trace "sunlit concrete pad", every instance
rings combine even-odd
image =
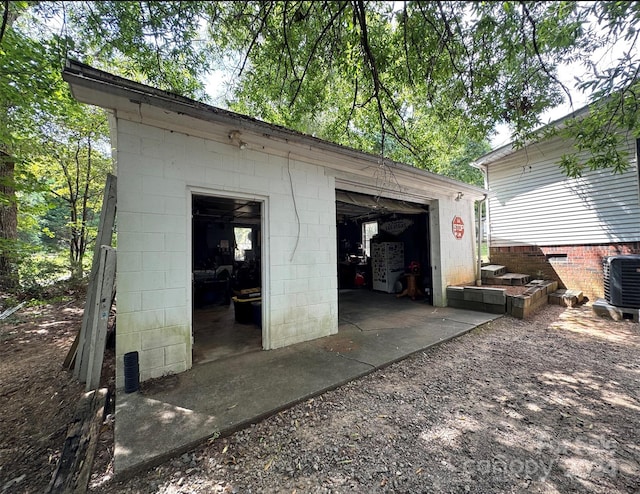
[[[225,435],[273,414],[294,404],[358,378],[427,348],[465,333],[500,316],[450,308],[436,308],[422,301],[396,298],[391,294],[367,294],[363,296],[356,293],[340,298],[339,334],[275,350],[254,352],[196,365],[187,372],[161,379],[149,385],[143,384],[144,393],[117,394],[115,441],[116,445],[115,465],[116,475],[127,476],[141,468],[155,464],[170,456],[183,452],[218,433]]]
[[[123,395],[116,403],[116,416],[121,420],[116,420],[115,429],[115,459],[116,469],[124,471],[137,465],[145,464],[151,461],[159,461],[177,450],[187,449],[215,433],[218,425],[214,417],[209,416],[159,400],[147,398],[138,393]]]

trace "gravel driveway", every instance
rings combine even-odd
[[[111,428],[106,426],[90,489],[95,493],[148,492],[168,493],[253,492],[319,493],[340,492],[533,492],[640,492],[640,325],[629,321],[615,322],[594,316],[589,306],[569,309],[549,305],[525,321],[506,317],[487,324],[466,335],[291,408],[231,436],[214,441],[121,483],[112,479],[109,439]]]

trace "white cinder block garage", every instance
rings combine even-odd
[[[123,355],[138,351],[141,381],[187,370],[197,361],[207,361],[209,333],[222,324],[232,327],[234,345],[246,333],[242,345],[255,345],[268,350],[337,333],[339,290],[371,289],[370,242],[394,242],[404,245],[403,268],[419,265],[418,281],[428,304],[446,306],[446,285],[474,281],[477,266],[474,203],[484,198],[484,190],[405,165],[381,162],[380,158],[138,84],[72,61],[63,73],[77,99],[110,110],[118,186],[117,211],[117,292],[116,384],[119,389],[124,385]],[[390,281],[399,287],[409,276],[402,270]],[[373,239],[363,237],[365,223],[378,229]]]

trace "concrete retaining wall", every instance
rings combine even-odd
[[[507,314],[519,318],[525,318],[541,306],[548,304],[548,296],[557,290],[558,285],[557,281],[535,280],[528,284],[525,292],[521,295],[506,295],[506,289],[468,286],[463,287],[455,286],[447,286],[448,305],[452,307],[491,313],[496,314]]]

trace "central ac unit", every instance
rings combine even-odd
[[[610,305],[628,308],[640,308],[640,255],[617,255],[603,258],[603,263],[605,298]]]

